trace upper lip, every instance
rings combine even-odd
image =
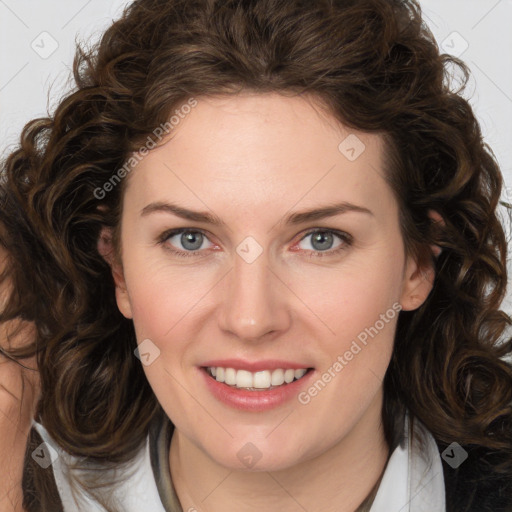
[[[250,361],[239,359],[218,359],[216,360],[210,360],[203,363],[199,366],[206,367],[215,367],[232,368],[238,370],[246,370],[252,372],[256,372],[265,370],[286,369],[307,369],[311,367],[307,364],[299,363],[281,360],[269,360]]]

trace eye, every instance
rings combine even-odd
[[[352,244],[352,238],[348,233],[340,232],[336,230],[320,229],[316,229],[309,232],[300,240],[299,244],[310,238],[310,242],[309,245],[313,248],[303,247],[300,248],[311,252],[310,257],[323,257],[336,255],[343,251],[347,250]],[[337,237],[339,241],[338,244],[333,247]]]
[[[198,256],[198,252],[202,249],[205,249],[202,244],[208,239],[202,231],[182,228],[165,232],[158,241],[176,255],[185,257],[192,256]],[[184,250],[180,249],[179,245],[180,243]],[[172,247],[178,247],[176,249]]]

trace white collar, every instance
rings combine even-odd
[[[402,440],[390,456],[370,512],[445,512],[445,489],[442,463],[436,443],[432,435],[418,419],[414,420],[414,436],[409,436],[409,422],[406,414]],[[142,509],[148,510],[148,505],[152,512],[164,511],[153,475],[149,452],[149,440],[133,462],[132,467],[135,471],[114,493],[120,498],[126,512],[137,512]],[[74,499],[66,474],[66,461],[74,459],[55,444],[42,425],[34,421],[33,423],[45,442],[54,448],[58,455],[54,461],[53,468],[58,490],[63,503],[65,512],[78,510],[90,512],[103,510],[98,504],[83,496],[78,500],[80,504]]]
[[[415,419],[413,424],[414,436],[409,436],[409,426],[408,413],[405,417],[404,433],[401,441],[391,455],[372,506],[369,512],[446,512],[445,503],[445,490],[443,470],[441,459],[437,445],[432,435],[420,421]]]

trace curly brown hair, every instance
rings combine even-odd
[[[495,157],[484,142],[475,114],[461,94],[470,72],[459,59],[440,53],[415,0],[137,0],[132,3],[90,51],[78,48],[73,67],[76,88],[62,100],[51,117],[31,120],[22,131],[20,146],[3,162],[0,219],[4,228],[0,240],[11,256],[3,277],[10,276],[15,285],[0,317],[1,322],[18,317],[34,323],[37,335],[31,347],[10,354],[18,358],[37,353],[43,389],[37,416],[51,435],[68,453],[93,460],[115,463],[129,460],[145,439],[151,421],[160,407],[133,352],[137,344],[132,321],[122,316],[116,305],[111,269],[96,249],[102,226],[112,227],[118,259],[120,254],[119,225],[125,179],[99,200],[96,193],[143,143],[188,98],[248,91],[314,95],[331,115],[346,126],[383,135],[386,143],[389,182],[399,203],[401,227],[407,251],[425,264],[433,258],[431,244],[443,248],[435,263],[436,275],[433,290],[418,310],[400,313],[392,360],[385,377],[383,419],[388,444],[395,447],[405,411],[423,421],[441,447],[455,441],[479,454],[494,472],[512,473],[512,366],[504,357],[512,352],[512,340],[504,335],[512,320],[499,308],[507,287],[507,241],[497,213],[503,180]],[[453,91],[448,70],[452,65],[466,76],[461,88]],[[444,223],[432,223],[428,214],[432,209],[440,214]]]

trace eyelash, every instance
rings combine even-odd
[[[316,228],[309,231],[298,241],[300,242],[310,235],[318,233],[331,233],[337,236],[343,242],[338,248],[325,251],[321,251],[309,250],[309,257],[330,257],[338,255],[352,245],[353,239],[349,234],[338,230]],[[166,242],[172,237],[185,232],[192,233],[200,233],[207,238],[208,238],[205,232],[199,229],[181,228],[165,231],[158,239],[158,243],[178,257],[204,257],[197,254],[202,251],[181,251],[170,247]]]

